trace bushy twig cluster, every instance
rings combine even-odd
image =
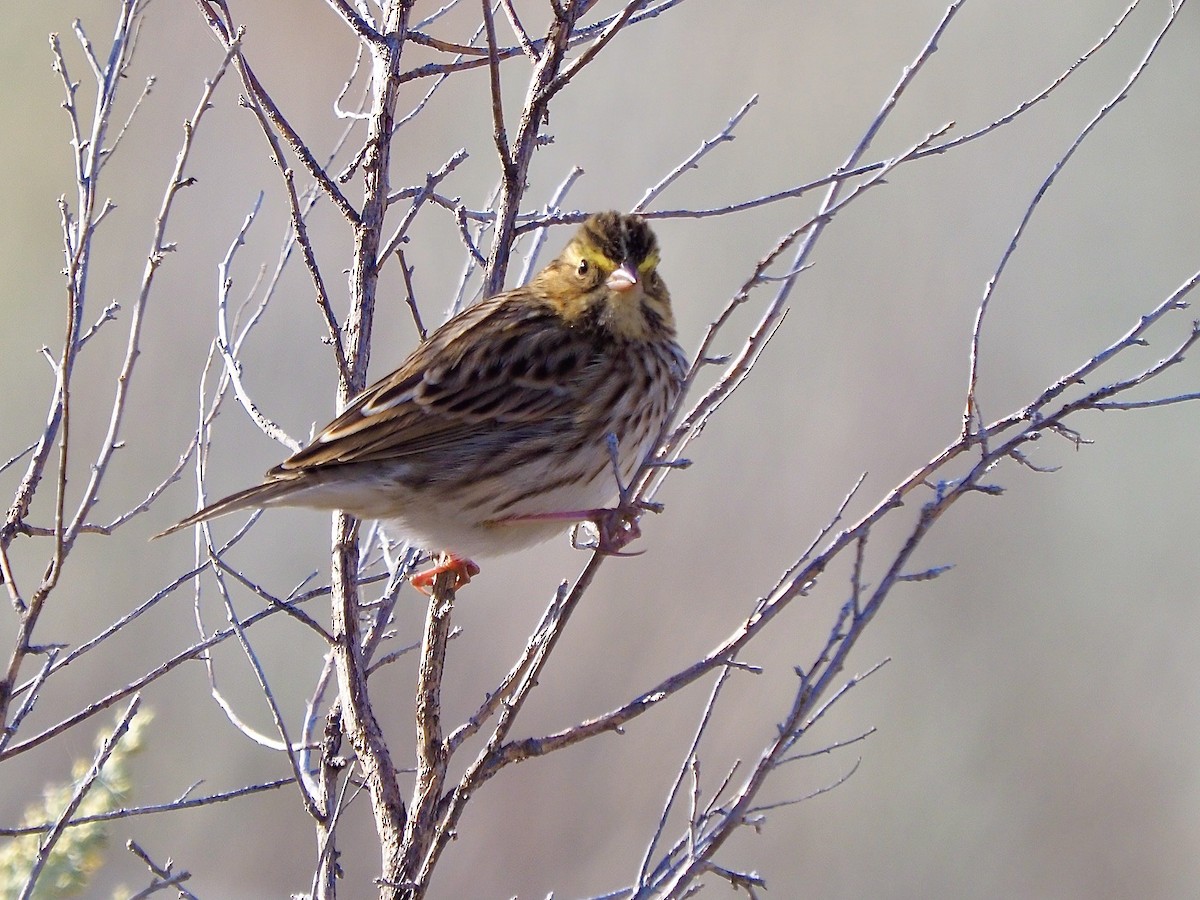
[[[1145,70],[1184,6],[1176,3],[1123,88],[1080,131],[1030,202],[983,295],[974,328],[961,434],[851,522],[847,512],[865,489],[860,478],[816,538],[710,652],[624,703],[550,734],[519,735],[521,713],[605,556],[594,553],[574,581],[560,585],[519,657],[474,713],[458,724],[444,723],[441,701],[455,596],[448,578],[436,582],[421,641],[393,650],[391,628],[398,593],[418,552],[392,546],[380,530],[341,515],[334,529],[330,584],[275,597],[225,559],[256,519],[221,543],[205,525],[196,564],[87,643],[68,649],[42,636],[38,625],[81,534],[121,535],[194,463],[201,488],[215,414],[230,395],[266,435],[292,450],[300,446],[254,400],[241,377],[239,356],[267,301],[240,320],[230,312],[231,265],[259,211],[252,210],[221,264],[217,333],[193,439],[168,477],[148,488],[144,501],[106,524],[91,519],[110,461],[122,445],[144,318],[159,269],[174,248],[164,236],[179,194],[188,187],[193,140],[217,94],[235,79],[275,161],[291,222],[278,270],[298,251],[324,323],[343,405],[365,386],[380,272],[400,265],[415,322],[425,332],[402,245],[418,215],[453,215],[464,247],[465,265],[455,308],[506,285],[517,242],[526,241],[523,279],[530,275],[549,227],[583,219],[566,201],[581,171],[573,169],[539,207],[527,187],[553,102],[629,29],[651,26],[683,0],[630,0],[609,11],[597,0],[553,0],[545,31],[532,32],[511,0],[484,0],[474,32],[458,40],[439,32],[455,1],[417,22],[412,0],[372,4],[327,0],[334,15],[357,39],[367,91],[340,143],[324,160],[290,122],[247,56],[236,12],[226,0],[196,0],[196,7],[222,48],[189,119],[154,224],[139,293],[128,310],[110,303],[87,325],[93,238],[111,210],[97,187],[126,130],[112,129],[145,3],[123,0],[108,57],[98,54],[80,25],[74,26],[95,90],[89,119],[57,36],[51,41],[75,153],[76,201],[61,204],[66,325],[44,429],[2,468],[27,460],[0,532],[0,566],[17,630],[0,690],[0,763],[35,749],[124,702],[121,724],[63,808],[5,834],[38,836],[20,896],[31,896],[58,846],[98,821],[222,802],[290,785],[319,835],[310,893],[330,899],[338,890],[338,822],[360,790],[368,794],[379,839],[381,897],[423,897],[478,788],[510,767],[622,728],[698,679],[712,678],[712,690],[695,734],[680,738],[682,757],[659,822],[631,881],[606,897],[685,897],[712,876],[756,897],[764,877],[721,865],[720,848],[736,830],[755,825],[774,807],[759,799],[764,784],[783,765],[831,748],[800,750],[799,741],[863,676],[844,675],[856,643],[896,584],[935,578],[945,567],[912,568],[913,554],[953,504],[970,494],[997,494],[996,467],[1009,459],[1034,469],[1027,445],[1048,435],[1082,441],[1073,421],[1085,410],[1130,410],[1197,399],[1196,393],[1146,398],[1133,393],[1182,360],[1200,335],[1193,324],[1169,354],[1127,377],[1105,378],[1111,361],[1178,317],[1200,272],[1142,315],[1125,335],[1057,380],[1021,407],[989,422],[980,410],[978,353],[994,288],[1058,173]],[[633,501],[650,510],[663,480],[687,465],[686,451],[767,350],[824,232],[845,210],[902,168],[945,154],[1008,125],[1049,97],[1106,45],[1140,4],[1133,2],[1097,44],[1044,88],[983,128],[955,136],[952,123],[936,123],[899,156],[869,159],[873,142],[939,45],[965,0],[949,7],[839,168],[795,187],[713,208],[663,209],[657,204],[666,190],[731,139],[758,99],[753,97],[714,134],[646,191],[635,209],[652,219],[728,216],[822,189],[819,211],[785,231],[756,264],[700,342],[676,416],[629,490]],[[140,690],[193,658],[207,661],[213,697],[246,737],[286,755],[291,775],[228,792],[85,815],[82,804],[137,711]],[[845,598],[819,653],[796,666],[795,691],[757,760],[732,770],[705,796],[697,773],[703,738],[719,715],[718,700],[730,676],[755,669],[740,657],[790,603],[818,589],[844,592]],[[36,734],[25,723],[40,694],[63,668],[125,629],[166,596],[211,574],[230,622]],[[477,209],[443,192],[468,153],[461,149],[418,185],[394,186],[395,136],[449,79],[486,66],[492,116],[487,137],[497,176],[496,193]],[[262,620],[283,614],[318,636],[328,654],[304,716],[296,723],[275,697],[249,636]],[[85,450],[71,435],[71,405],[103,403],[94,387],[75,380],[75,362],[94,334],[116,320],[129,328],[106,429],[80,492],[68,493],[68,476]],[[412,774],[374,714],[372,674],[409,651],[419,653]],[[276,735],[254,732],[223,696],[209,650],[228,639],[240,645],[270,706]],[[343,262],[321,259],[308,237],[306,219],[317,203],[332,205],[353,237],[347,311],[339,317],[325,272]],[[718,355],[739,310],[766,294],[759,317],[732,354]],[[47,547],[44,574],[34,576],[14,565],[9,550],[20,538]],[[154,879],[145,893],[178,886],[186,875],[156,864],[138,848]],[[524,98],[515,121],[506,118],[503,82],[524,76]],[[229,598],[235,584],[262,597],[259,611],[240,617]],[[431,84],[423,99],[406,115],[399,110],[401,86],[414,81]],[[821,577],[843,553],[852,560],[848,585],[823,584]],[[905,522],[899,544],[872,541],[883,520]],[[437,61],[407,68],[407,50],[415,44],[436,54]],[[329,629],[306,609],[315,600],[333,604]],[[670,836],[668,825],[681,808],[688,824]],[[362,188],[357,200],[344,187],[354,178]],[[132,119],[147,95],[145,90],[128,108]]]

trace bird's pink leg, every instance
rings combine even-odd
[[[494,520],[490,524],[499,525],[538,521],[591,522],[596,526],[599,535],[597,544],[593,549],[609,555],[631,556],[640,555],[640,551],[636,553],[622,553],[623,548],[641,535],[638,519],[641,512],[640,508],[630,504],[616,507],[517,515],[509,516]]]

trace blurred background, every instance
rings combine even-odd
[[[778,772],[762,800],[800,798],[859,768],[837,790],[780,810],[724,848],[719,863],[763,875],[773,897],[1184,897],[1200,882],[1200,648],[1197,407],[1180,406],[1075,419],[1089,445],[1048,438],[1031,449],[1046,475],[1010,463],[993,474],[1004,496],[967,498],[940,522],[915,564],[956,566],[937,580],[898,588],[855,651],[855,672],[890,661],[841,700],[810,738],[808,751],[877,728],[869,740]],[[1036,189],[1087,121],[1125,82],[1169,11],[1146,0],[1104,50],[1046,102],[983,140],[902,168],[833,220],[792,296],[792,310],[758,367],[687,454],[696,464],[666,481],[667,514],[644,521],[643,556],[607,562],[527,707],[518,736],[542,734],[607,710],[690,662],[726,636],[828,521],[860,473],[869,472],[852,517],[952,441],[960,428],[970,331],[980,295]],[[692,0],[623,33],[554,103],[547,145],[535,157],[526,210],[544,202],[574,164],[586,170],[566,200],[567,209],[628,208],[756,93],[760,98],[735,135],[659,199],[654,209],[715,207],[817,179],[842,163],[944,11],[947,0],[826,4]],[[980,404],[989,421],[1026,404],[1046,385],[1110,344],[1196,270],[1199,262],[1200,14],[1187,7],[1130,98],[1102,123],[1048,193],[995,295],[982,346]],[[699,683],[616,734],[507,771],[478,794],[434,881],[434,898],[586,897],[630,883],[710,688]],[[172,469],[196,425],[198,384],[215,331],[217,267],[261,190],[267,199],[233,265],[234,298],[251,296],[261,266],[274,267],[288,221],[277,172],[231,73],[195,139],[190,176],[166,232],[173,243],[150,300],[125,437],[93,519],[106,522],[137,503]],[[59,352],[65,327],[58,197],[75,203],[69,131],[46,34],[59,31],[82,100],[93,88],[70,23],[78,17],[101,55],[107,52],[116,4],[55,0],[9,15],[0,36],[5,214],[0,220],[1,461],[39,435],[54,381],[39,348]],[[155,215],[189,115],[222,56],[192,3],[155,0],[125,84],[124,116],[148,75],[157,79],[106,171],[100,192],[117,204],[96,238],[86,322],[114,299],[126,308],[82,354],[74,398],[72,486],[80,489],[102,436]],[[997,119],[1058,76],[1113,25],[1122,2],[967,2],[866,157],[888,158],[952,120],[960,134]],[[227,805],[121,822],[92,896],[148,880],[122,843],[128,837],[195,874],[187,887],[202,897],[267,898],[307,890],[316,844],[296,793],[288,789]],[[77,646],[178,576],[193,560],[190,536],[145,540],[195,508],[192,469],[157,505],[111,537],[82,537],[38,637]],[[587,560],[562,541],[486,565],[458,601],[444,710],[449,723],[468,715],[511,664],[555,589]],[[157,716],[135,770],[137,803],[167,802],[201,778],[200,794],[289,774],[285,761],[238,735],[212,701],[203,665],[188,663],[145,692]],[[353,64],[356,44],[323,3],[232,2],[257,74],[320,159],[344,128],[332,107]],[[751,763],[791,704],[794,674],[824,641],[849,588],[838,569],[745,655],[765,673],[732,678],[701,756],[704,789],[712,791],[736,758]],[[334,414],[335,374],[308,278],[296,259],[241,355],[246,385],[263,412],[300,440]],[[816,209],[818,194],[737,215],[656,223],[684,346],[690,349],[777,237]],[[395,141],[393,185],[419,185],[460,146],[471,154],[441,189],[481,209],[496,180],[486,68],[453,78]],[[36,730],[134,678],[196,639],[193,599],[187,588],[57,678],[26,727]],[[275,510],[229,558],[278,595],[328,567],[328,516]],[[441,321],[465,262],[452,215],[433,209],[420,216],[405,250],[425,322]],[[301,624],[278,618],[250,634],[286,713],[297,723],[321,664],[322,646]],[[250,484],[286,454],[229,402],[217,421],[207,487],[212,496]],[[99,720],[4,765],[0,822],[13,825],[44,781],[68,779],[71,759],[88,755]],[[417,340],[396,265],[388,266],[380,293],[371,376],[397,366]],[[359,798],[340,834],[348,898],[373,896],[378,854],[366,798]],[[378,709],[398,761],[410,759],[413,664],[410,658],[375,676]],[[344,310],[350,232],[326,203],[309,224],[337,310]],[[225,645],[215,654],[221,687],[247,721],[270,733],[270,716],[240,650]],[[1184,312],[1105,376],[1114,381],[1171,351],[1192,322]],[[24,586],[37,583],[50,544],[22,537],[10,551]],[[471,3],[430,27],[439,38],[467,42],[479,15]],[[512,133],[529,71],[520,57],[502,67]],[[417,641],[424,602],[409,590],[398,609],[398,642]],[[764,292],[729,326],[718,352],[734,352],[768,300]],[[1189,360],[1140,396],[1196,390],[1200,372]],[[866,578],[876,579],[901,531],[876,533]],[[206,580],[198,606],[208,629],[225,624],[219,598]],[[516,4],[531,32],[545,27],[544,3]],[[49,526],[54,504],[45,484],[30,520]],[[429,89],[421,80],[405,88],[405,111]],[[570,235],[562,227],[549,234],[546,261]],[[0,474],[9,499],[25,463]],[[16,629],[12,613],[0,617],[4,647]],[[410,46],[405,68],[433,58]],[[241,519],[216,524],[229,537]]]

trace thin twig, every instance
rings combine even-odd
[[[350,224],[358,224],[360,216],[315,158],[309,148],[292,127],[259,81],[242,54],[240,47],[240,28],[234,26],[232,15],[224,0],[195,0],[207,23],[227,52],[233,52],[237,67],[253,109],[257,114],[267,139],[277,146],[275,131],[279,133],[305,168]],[[282,155],[277,153],[278,166],[284,168]]]
[[[129,807],[73,818],[65,824],[67,828],[146,815],[178,811],[212,805],[284,787],[293,783],[293,778],[287,777],[241,787],[200,797],[188,797],[186,793],[176,800],[138,807]],[[54,823],[46,822],[38,824],[12,828],[0,827],[0,837],[16,837],[47,832],[54,827]]]
[[[1009,261],[1015,253],[1034,214],[1059,174],[1091,133],[1127,95],[1146,69],[1166,35],[1176,20],[1185,0],[1179,0],[1172,8],[1165,22],[1119,91],[1108,102],[1104,104],[1074,139],[1066,151],[1055,163],[1028,204],[1017,227],[986,286],[976,312],[970,347],[968,381],[962,427],[964,435],[969,435],[976,426],[982,424],[982,414],[978,408],[977,390],[979,366],[979,354],[983,325],[991,299]],[[1105,37],[1104,41],[1111,37],[1132,10],[1131,5]]]
[[[697,168],[701,159],[721,144],[734,140],[733,132],[753,106],[757,104],[759,96],[756,92],[729,120],[725,127],[714,136],[706,140],[688,157],[653,186],[646,191],[634,207],[633,212],[644,213],[651,203],[686,172]]]

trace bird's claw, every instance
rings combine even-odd
[[[427,570],[410,577],[409,582],[415,589],[428,596],[432,596],[435,579],[440,575],[453,572],[454,580],[451,586],[451,591],[457,591],[470,582],[472,578],[480,572],[480,567],[471,560],[457,557],[447,554],[434,566]]]
[[[586,549],[614,556],[629,557],[642,555],[645,551],[624,552],[623,548],[641,536],[639,517],[644,510],[654,508],[647,504],[637,502],[620,504],[614,508],[597,509],[588,511],[585,521],[591,523],[597,531],[597,540],[593,543],[581,543],[576,540],[574,544],[577,549]]]

